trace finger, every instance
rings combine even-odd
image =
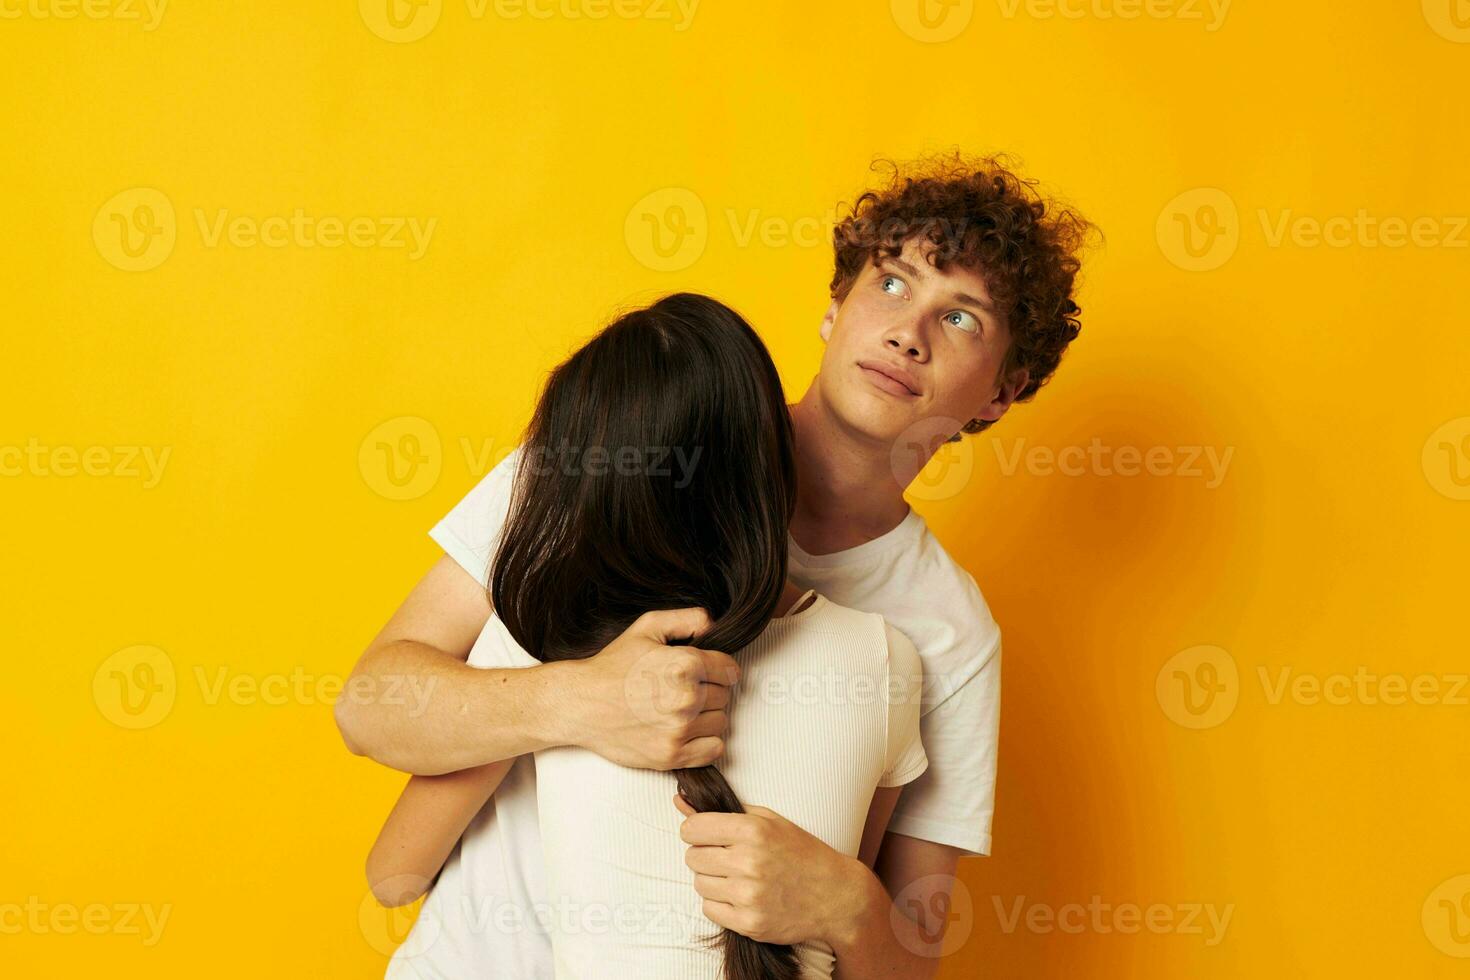
[[[688,726],[685,732],[686,738],[691,739],[708,736],[723,736],[726,732],[728,724],[728,714],[723,710],[707,710],[701,712]]]
[[[697,811],[691,806],[681,793],[676,793],[673,798],[676,808],[686,817],[694,815]]]
[[[685,743],[679,753],[672,768],[697,768],[710,765],[722,757],[725,751],[725,741],[722,737],[710,735],[693,738]]]
[[[742,934],[741,927],[749,928],[747,921],[738,908],[728,903],[704,898],[702,902],[702,913],[715,924]]]
[[[706,609],[696,608],[651,611],[641,616],[635,626],[642,635],[662,645],[671,645],[672,641],[686,641],[707,632],[714,624]]]
[[[702,678],[706,683],[727,686],[735,684],[740,677],[740,668],[735,659],[728,654],[721,651],[696,649],[695,652],[699,655],[702,662]]]
[[[735,859],[731,856],[731,848],[715,846],[691,846],[686,848],[685,859],[686,866],[698,873],[715,877],[734,877],[740,872],[735,866]]]
[[[700,690],[704,710],[728,708],[731,700],[731,690],[729,686],[711,683],[702,683]]]
[[[700,873],[695,873],[694,878],[694,887],[697,893],[704,899],[717,901],[734,906],[738,904],[735,894],[737,887],[731,878],[719,876],[713,876]]]
[[[747,837],[746,822],[750,819],[748,815],[710,812],[704,812],[688,817],[680,826],[680,836],[685,843],[697,845],[728,846],[744,841]]]

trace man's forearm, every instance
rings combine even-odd
[[[512,758],[564,742],[566,699],[550,696],[570,662],[550,663],[526,668],[488,669],[474,668],[426,644],[401,639],[365,653],[340,695],[335,711],[338,725],[350,750],[393,768],[419,775],[438,775]]]
[[[881,881],[866,865],[854,859],[851,871],[854,901],[826,941],[833,947],[836,960],[834,980],[925,980],[935,975],[938,959],[912,951],[932,948],[934,942],[922,938],[918,925],[903,914],[894,914],[892,900]]]

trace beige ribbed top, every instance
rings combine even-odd
[[[919,736],[921,661],[912,643],[879,616],[842,607],[810,592],[793,606],[794,615],[775,618],[755,641],[735,655],[743,671],[732,700],[730,734],[720,768],[742,802],[769,807],[844,854],[856,855],[875,788],[902,785],[918,777],[928,765]],[[551,934],[558,980],[719,980],[721,956],[698,940],[719,931],[703,914],[678,829],[683,818],[671,802],[678,787],[672,774],[619,767],[588,750],[562,746],[535,754],[536,788],[551,907],[540,911]],[[535,664],[500,624],[485,630],[469,659],[481,668]],[[831,977],[833,951],[823,943],[797,946],[807,977]]]

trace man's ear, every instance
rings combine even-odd
[[[1013,403],[1018,395],[1026,386],[1029,380],[1029,371],[1024,367],[1015,371],[1002,383],[998,387],[991,401],[987,403],[974,418],[992,422],[999,420]]]
[[[824,342],[830,341],[831,333],[836,316],[841,304],[838,300],[834,299],[830,305],[821,322],[820,329],[820,335]]]

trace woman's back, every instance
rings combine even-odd
[[[718,767],[742,802],[769,807],[844,854],[856,855],[875,788],[902,785],[921,775],[927,764],[919,738],[920,658],[911,643],[880,617],[839,606],[813,593],[811,603],[797,602],[794,615],[775,618],[753,642],[736,654],[742,673],[733,698],[727,752]],[[670,773],[624,768],[582,748],[558,747],[535,753],[536,786],[551,905],[544,913],[554,947],[557,978],[636,978],[640,980],[718,980],[724,958],[704,940],[720,931],[702,912],[679,832],[682,818],[671,802],[677,786]],[[536,664],[494,615],[469,656],[474,667]],[[807,977],[831,976],[832,950],[810,942],[796,947]]]

